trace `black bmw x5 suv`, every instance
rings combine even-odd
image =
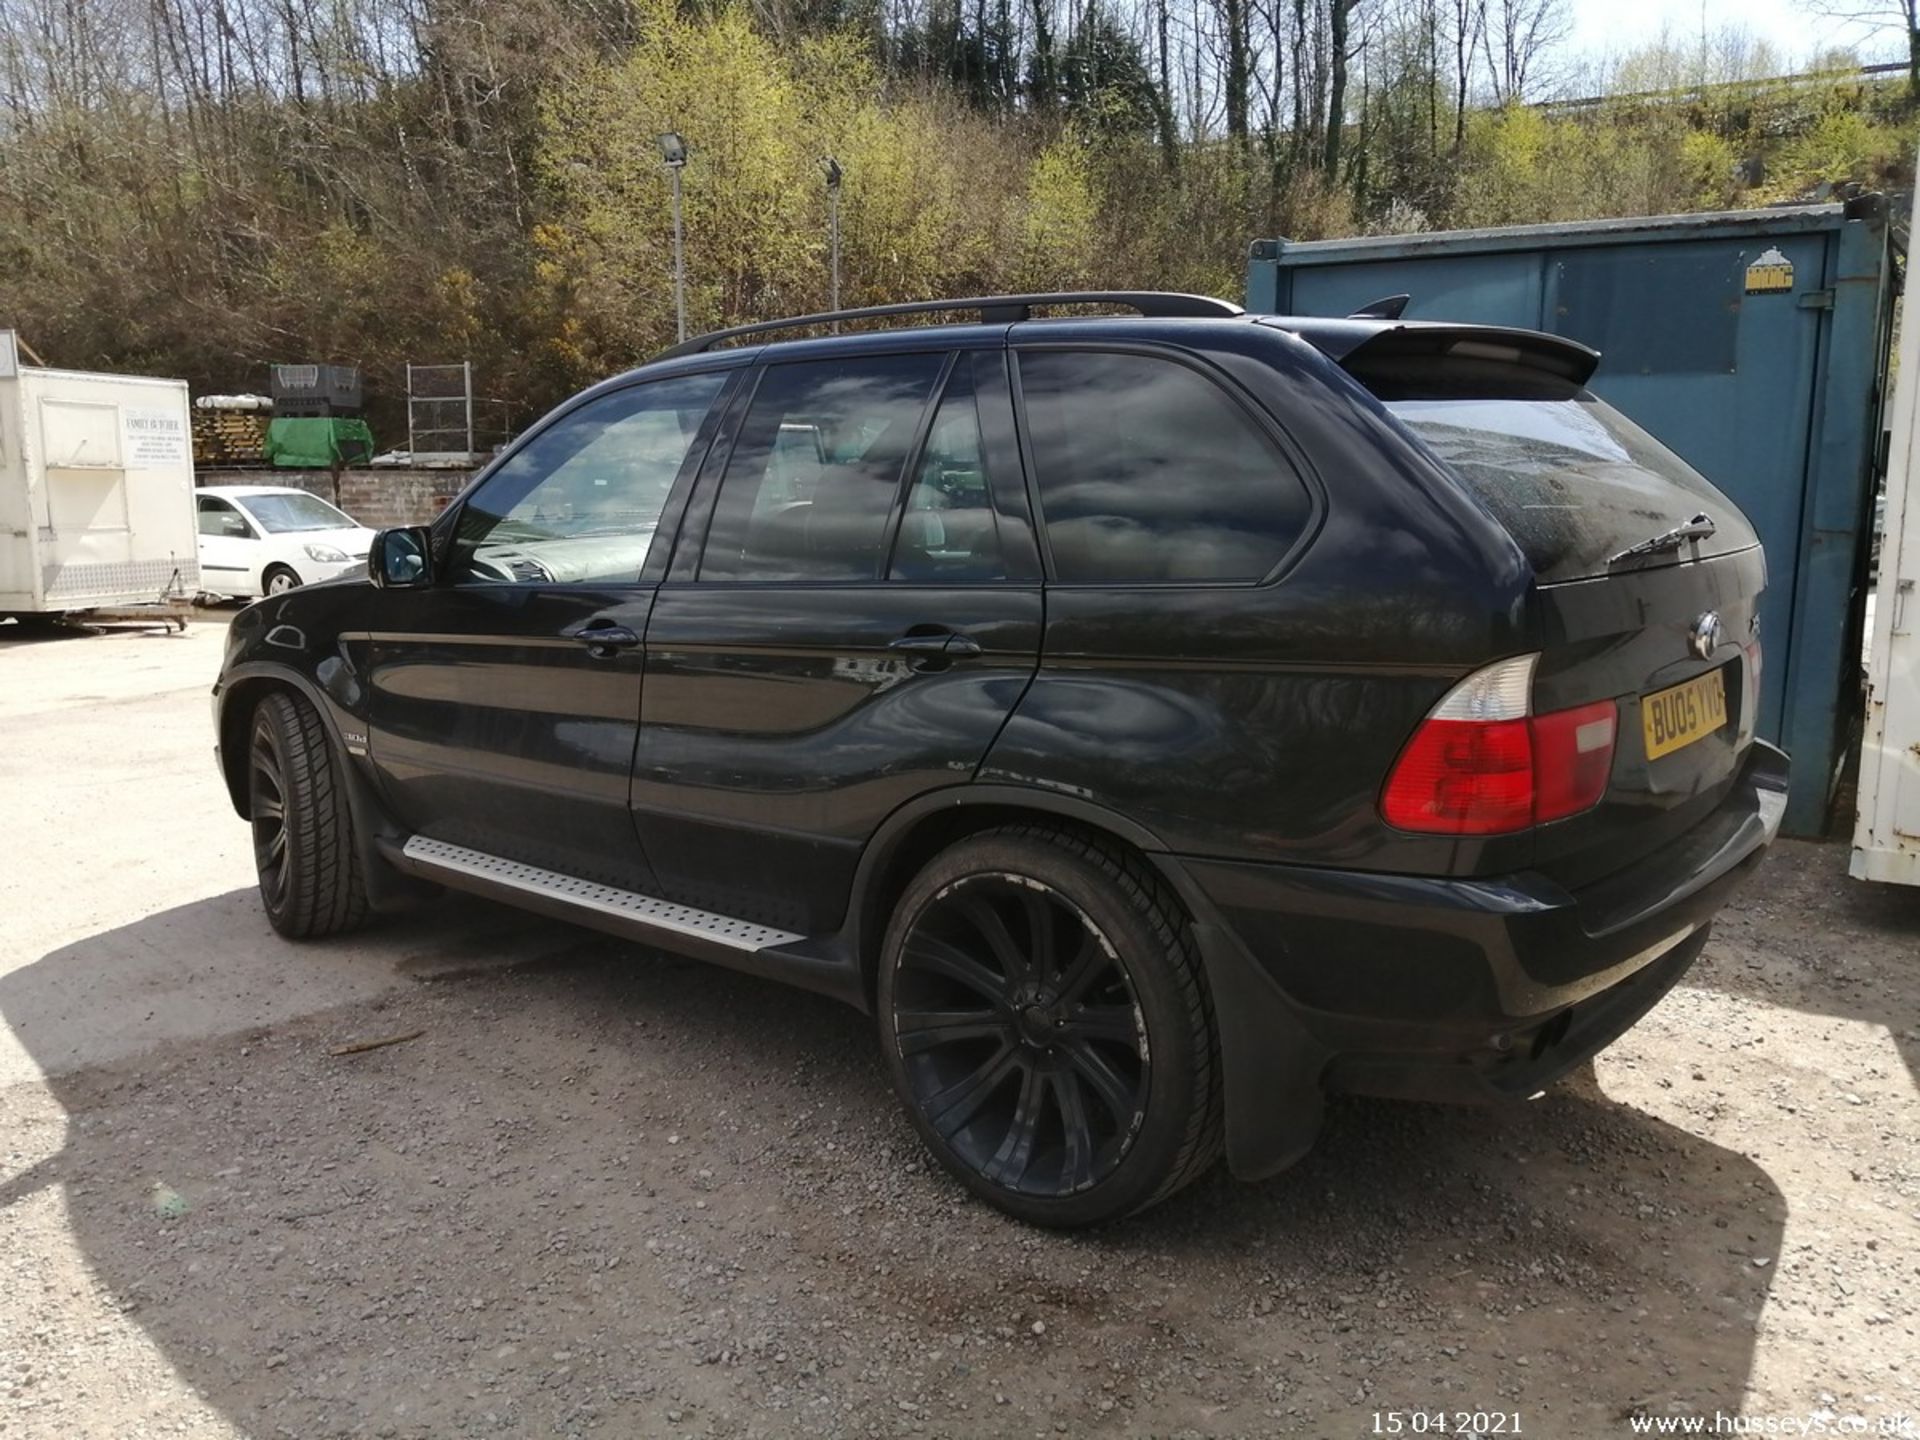
[[[875,1015],[892,1082],[929,1149],[973,1192],[1026,1221],[1073,1226],[1143,1209],[1225,1158],[1238,1176],[1271,1175],[1310,1147],[1328,1090],[1457,1100],[1533,1094],[1616,1038],[1673,986],[1702,950],[1712,918],[1777,833],[1787,758],[1755,736],[1762,550],[1738,509],[1673,454],[1583,388],[1599,357],[1539,332],[1382,320],[1255,317],[1205,297],[1125,293],[989,298],[845,313],[841,319],[976,312],[978,321],[763,343],[787,321],[702,337],[565,402],[479,475],[431,526],[382,532],[369,573],[259,601],[235,618],[214,702],[221,765],[236,811],[251,822],[265,909],[285,936],[324,936],[448,886],[826,992]],[[1138,313],[1062,319],[1089,301]]]

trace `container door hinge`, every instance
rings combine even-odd
[[[1799,309],[1832,310],[1835,302],[1835,293],[1832,288],[1800,292],[1796,302]]]

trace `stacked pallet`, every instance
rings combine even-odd
[[[196,465],[223,467],[266,464],[267,460],[267,434],[272,411],[251,404],[239,405],[208,404],[228,399],[243,402],[254,402],[258,397],[201,397],[194,408],[192,420],[193,457]]]

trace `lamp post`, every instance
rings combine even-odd
[[[675,301],[678,340],[683,341],[687,338],[687,322],[685,288],[685,269],[682,212],[682,172],[687,160],[687,146],[678,132],[665,132],[658,137],[658,144],[671,180]]]
[[[840,295],[840,232],[839,209],[840,193],[843,174],[841,167],[835,158],[828,156],[823,161],[828,198],[830,239],[831,273],[830,310],[836,312],[841,308]],[[838,333],[839,327],[836,321],[832,327],[833,333]]]

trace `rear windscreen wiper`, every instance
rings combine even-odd
[[[1716,532],[1715,522],[1703,512],[1697,514],[1685,523],[1625,549],[1609,557],[1609,565],[1639,557],[1678,549],[1686,543],[1712,537]]]

